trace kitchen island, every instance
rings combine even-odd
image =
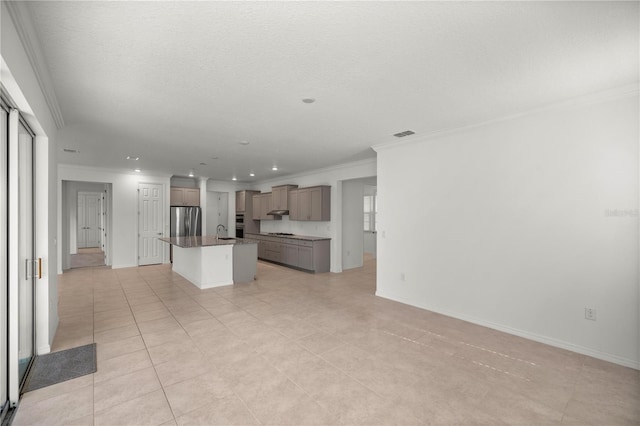
[[[254,280],[257,272],[257,241],[248,239],[211,236],[198,236],[194,237],[181,237],[159,238],[159,240],[173,245],[173,271],[177,273],[198,287],[204,289],[242,282],[249,282]]]
[[[303,271],[318,273],[328,272],[330,269],[330,245],[331,239],[327,237],[298,235],[287,233],[248,233],[244,235],[249,238],[260,242],[258,250],[258,258],[260,259]]]

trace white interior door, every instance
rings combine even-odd
[[[98,193],[85,194],[85,213],[86,239],[86,247],[100,247],[99,240],[100,240],[99,233],[99,204],[100,194]]]
[[[105,250],[105,221],[106,217],[105,206],[105,198],[104,193],[101,193],[98,202],[98,219],[99,221],[98,226],[99,234],[98,232],[99,246],[104,253]]]
[[[76,248],[86,248],[86,236],[85,213],[85,197],[82,193],[78,193],[77,198],[77,219],[76,224],[77,228],[76,235]]]
[[[101,247],[100,242],[100,201],[103,194],[90,192],[78,192],[77,211],[77,248],[88,248]]]
[[[152,184],[140,183],[138,189],[139,197],[139,203],[138,214],[139,218],[138,233],[138,264],[143,265],[158,264],[163,262],[163,249],[164,243],[157,239],[163,236],[163,193],[164,189],[162,184]]]

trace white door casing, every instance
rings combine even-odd
[[[161,184],[155,184],[139,183],[138,188],[138,215],[139,219],[138,224],[138,265],[160,264],[163,260],[163,248],[164,244],[157,239],[163,236],[163,196],[164,186]]]

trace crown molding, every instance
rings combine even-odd
[[[99,173],[133,176],[141,178],[148,178],[153,177],[157,178],[168,179],[172,177],[172,174],[153,171],[144,171],[137,173],[130,169],[120,169],[81,165],[65,163],[58,163],[57,167],[58,173],[58,180],[69,180],[67,179],[61,179],[60,176],[66,172],[70,172],[74,171],[79,172],[85,172],[94,174]],[[112,182],[104,182],[108,184]]]
[[[12,1],[5,1],[7,9],[17,31],[44,97],[58,130],[64,126],[64,119],[54,90],[53,85],[39,41],[36,28],[32,20],[26,2]]]
[[[302,178],[319,174],[330,174],[342,170],[346,170],[359,167],[371,167],[377,171],[377,157],[365,158],[367,159],[357,160],[352,162],[342,163],[321,168],[310,170],[303,172],[288,174],[284,174],[277,177],[259,180],[252,182],[241,182],[241,184],[245,184],[250,186],[250,189],[262,185],[270,184],[274,185],[285,184],[288,180],[296,178]]]
[[[631,84],[611,89],[576,97],[544,106],[494,119],[453,128],[445,129],[433,132],[416,138],[412,138],[408,140],[385,142],[371,147],[374,151],[379,152],[398,147],[410,145],[429,141],[441,137],[465,132],[470,130],[508,121],[549,111],[566,110],[570,108],[577,108],[603,102],[611,101],[622,98],[637,96],[640,92],[640,87],[638,83]]]

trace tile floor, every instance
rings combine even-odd
[[[17,425],[109,425],[272,424],[276,425],[401,424],[526,424],[619,425],[640,423],[640,372],[375,297],[375,260],[367,260],[365,267],[338,274],[307,274],[259,261],[256,282],[201,291],[172,272],[167,265],[123,269],[89,268],[70,271],[59,278],[59,327],[52,350],[56,351],[97,341],[98,369],[97,373],[24,394],[13,424]]]
[[[70,255],[70,268],[79,268],[101,266],[105,266],[104,252],[99,248],[81,248],[77,250],[77,254]]]

